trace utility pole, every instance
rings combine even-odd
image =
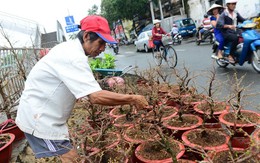
[[[182,0],[182,4],[184,15],[185,13],[185,7],[184,0]]]
[[[161,0],[158,0],[160,12],[161,20],[165,19],[164,18],[162,9]]]
[[[147,1],[150,3],[150,9],[152,18],[152,22],[155,18],[154,15],[153,4],[152,0]]]

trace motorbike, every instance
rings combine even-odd
[[[114,53],[117,54],[119,53],[119,48],[118,43],[116,44],[108,44],[109,48],[113,48]]]
[[[196,35],[196,44],[199,45],[200,45],[201,42],[205,42],[209,41],[211,45],[212,44],[213,44],[215,40],[214,31],[213,27],[212,27],[209,29],[204,31],[204,34],[203,32],[201,40],[199,40],[199,32],[203,27],[201,26],[199,27],[198,27],[197,31],[195,37]]]
[[[174,35],[172,33],[172,38],[173,44],[176,43],[181,44],[182,40],[183,40],[182,36],[178,33]]]
[[[239,43],[237,46],[237,48],[233,57],[234,57],[235,62],[233,65],[237,64],[241,66],[247,61],[249,65],[250,63],[256,72],[260,73],[260,33],[259,33],[253,28],[256,24],[251,21],[247,20],[237,26],[237,30],[240,30],[239,37]],[[230,47],[231,43],[225,43],[224,51],[223,55],[225,57],[222,59],[217,59],[216,61],[219,66],[223,68],[225,68],[230,64],[232,64],[228,62],[227,56],[229,55],[230,51]],[[216,40],[212,48],[213,49],[213,53],[218,54],[218,43]]]

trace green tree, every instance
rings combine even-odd
[[[101,5],[101,13],[104,17],[108,19],[109,22],[113,22],[118,20],[119,19],[133,20],[134,15],[138,15],[142,17],[146,15],[148,13],[150,13],[149,3],[148,0],[102,0]]]
[[[97,15],[98,7],[95,3],[90,10],[89,8],[88,11],[88,15]]]

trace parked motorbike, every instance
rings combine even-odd
[[[215,39],[214,33],[214,29],[212,28],[209,29],[204,31],[204,34],[203,32],[201,40],[199,40],[199,32],[203,27],[201,26],[199,27],[198,27],[197,31],[195,37],[196,35],[196,44],[199,45],[200,45],[201,42],[205,42],[209,41],[212,45],[214,43]]]
[[[174,35],[172,33],[172,38],[173,44],[176,43],[181,44],[182,40],[183,40],[182,36],[178,33]]]
[[[240,30],[239,45],[238,43],[236,51],[234,55],[235,64],[232,65],[234,65],[239,64],[241,67],[247,61],[248,63],[252,65],[252,66],[256,72],[260,73],[260,33],[257,32],[254,28],[256,24],[251,21],[248,21],[248,20],[237,26],[237,30]],[[227,57],[230,52],[230,47],[231,43],[227,43],[225,46],[223,55],[225,59],[217,59],[216,61],[219,66],[223,68],[227,67],[229,64]],[[215,42],[212,49],[213,49],[213,54],[214,52],[216,56],[218,52],[218,43],[216,40]]]
[[[119,48],[118,44],[108,44],[109,48],[113,48],[114,53],[117,54],[119,53]]]

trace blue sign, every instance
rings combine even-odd
[[[73,16],[67,16],[66,18],[65,16],[66,25],[70,26],[68,25],[74,25],[75,23]]]
[[[66,33],[74,32],[79,30],[78,25],[69,25],[65,27]]]

